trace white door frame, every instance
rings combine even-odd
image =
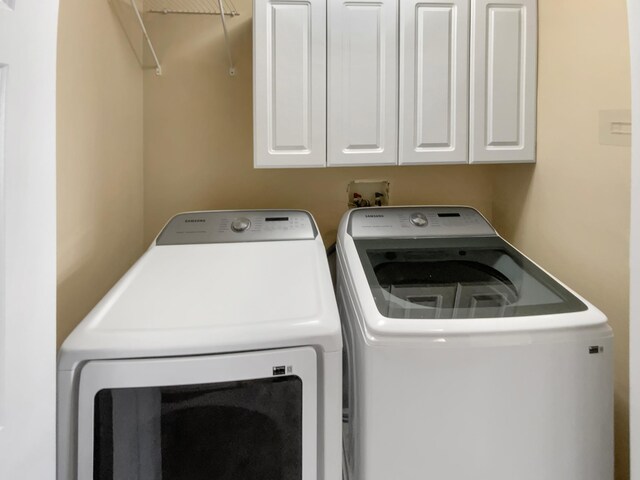
[[[0,86],[2,97],[0,101],[0,479],[55,479],[56,280],[56,60],[58,0],[0,0]]]
[[[631,60],[632,94],[632,131],[631,192],[630,247],[630,352],[630,374],[630,431],[631,479],[640,480],[640,3],[636,0],[627,0]]]

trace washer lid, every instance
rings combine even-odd
[[[355,245],[377,308],[384,317],[400,319],[462,319],[520,317],[585,311],[588,307],[575,296],[498,236],[483,237],[391,239],[355,239]]]

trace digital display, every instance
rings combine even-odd
[[[268,217],[264,219],[267,222],[274,222],[289,221],[289,217]]]
[[[438,217],[444,218],[455,217],[460,217],[460,214],[458,213],[438,213]]]

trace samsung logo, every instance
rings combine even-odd
[[[382,218],[385,216],[382,214],[367,214],[366,213],[365,218]]]
[[[185,219],[185,223],[205,223],[206,221],[206,219]]]

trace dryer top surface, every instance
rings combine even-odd
[[[73,352],[83,352],[82,358],[113,358],[181,354],[199,354],[317,344],[329,350],[340,348],[340,326],[323,245],[319,237],[313,240],[152,246],[81,323],[63,345],[62,357]]]

